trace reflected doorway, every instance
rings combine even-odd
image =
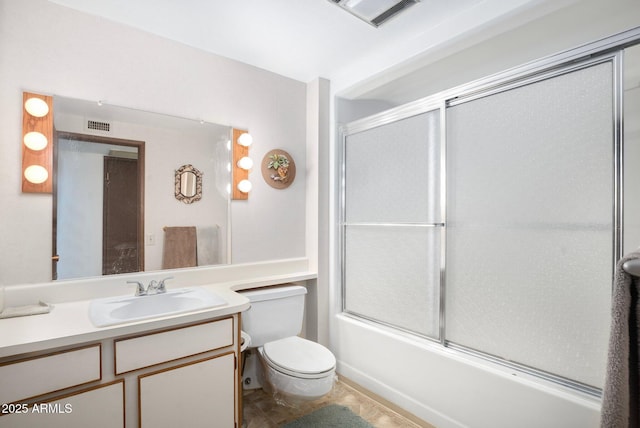
[[[144,142],[65,132],[58,132],[54,155],[53,234],[53,269],[52,276],[54,280],[144,271]]]
[[[135,158],[112,156],[104,156],[103,198],[103,250],[102,275],[135,272],[140,271],[138,254],[143,245],[138,239],[138,221],[139,215],[138,192],[136,184],[138,180],[138,161],[137,154]]]

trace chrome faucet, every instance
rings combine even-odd
[[[143,284],[139,281],[127,281],[127,283],[132,284],[137,284],[136,289],[135,296],[144,296],[148,293],[147,292],[145,289]]]
[[[157,294],[161,294],[166,292],[165,280],[166,281],[170,279],[173,279],[173,277],[167,277],[159,281],[153,280],[151,281],[148,286],[146,292],[147,295]]]
[[[149,284],[145,290],[144,284],[139,281],[127,281],[127,283],[136,284],[136,289],[135,296],[144,296],[148,295],[161,294],[166,292],[165,280],[166,281],[174,277],[167,277],[159,281],[151,280]]]

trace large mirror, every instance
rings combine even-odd
[[[230,185],[230,127],[98,103],[55,96],[54,101],[54,123],[57,137],[54,164],[54,185],[52,226],[53,238],[52,277],[59,280],[132,272],[162,270],[178,249],[193,246],[194,260],[184,267],[230,263],[229,191]],[[199,173],[198,203],[183,203],[175,197],[175,176],[187,164]],[[189,234],[166,239],[167,230],[176,231],[189,230]],[[185,192],[190,193],[193,185],[185,184]]]

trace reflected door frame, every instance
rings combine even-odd
[[[115,138],[54,130],[54,142],[60,139],[75,140],[85,142],[100,144],[117,145],[137,148],[138,156],[138,176],[136,185],[138,190],[138,216],[137,220],[138,226],[137,240],[138,254],[138,264],[140,271],[144,271],[144,220],[145,216],[144,212],[145,142],[141,141]],[[57,281],[57,267],[60,257],[57,253],[57,237],[58,179],[58,145],[54,144],[53,187],[53,192],[52,235],[52,279]]]

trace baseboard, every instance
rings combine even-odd
[[[421,419],[415,415],[382,397],[374,393],[348,378],[338,373],[339,381],[352,388],[366,396],[383,405],[398,414],[424,428],[436,428],[436,427]]]

